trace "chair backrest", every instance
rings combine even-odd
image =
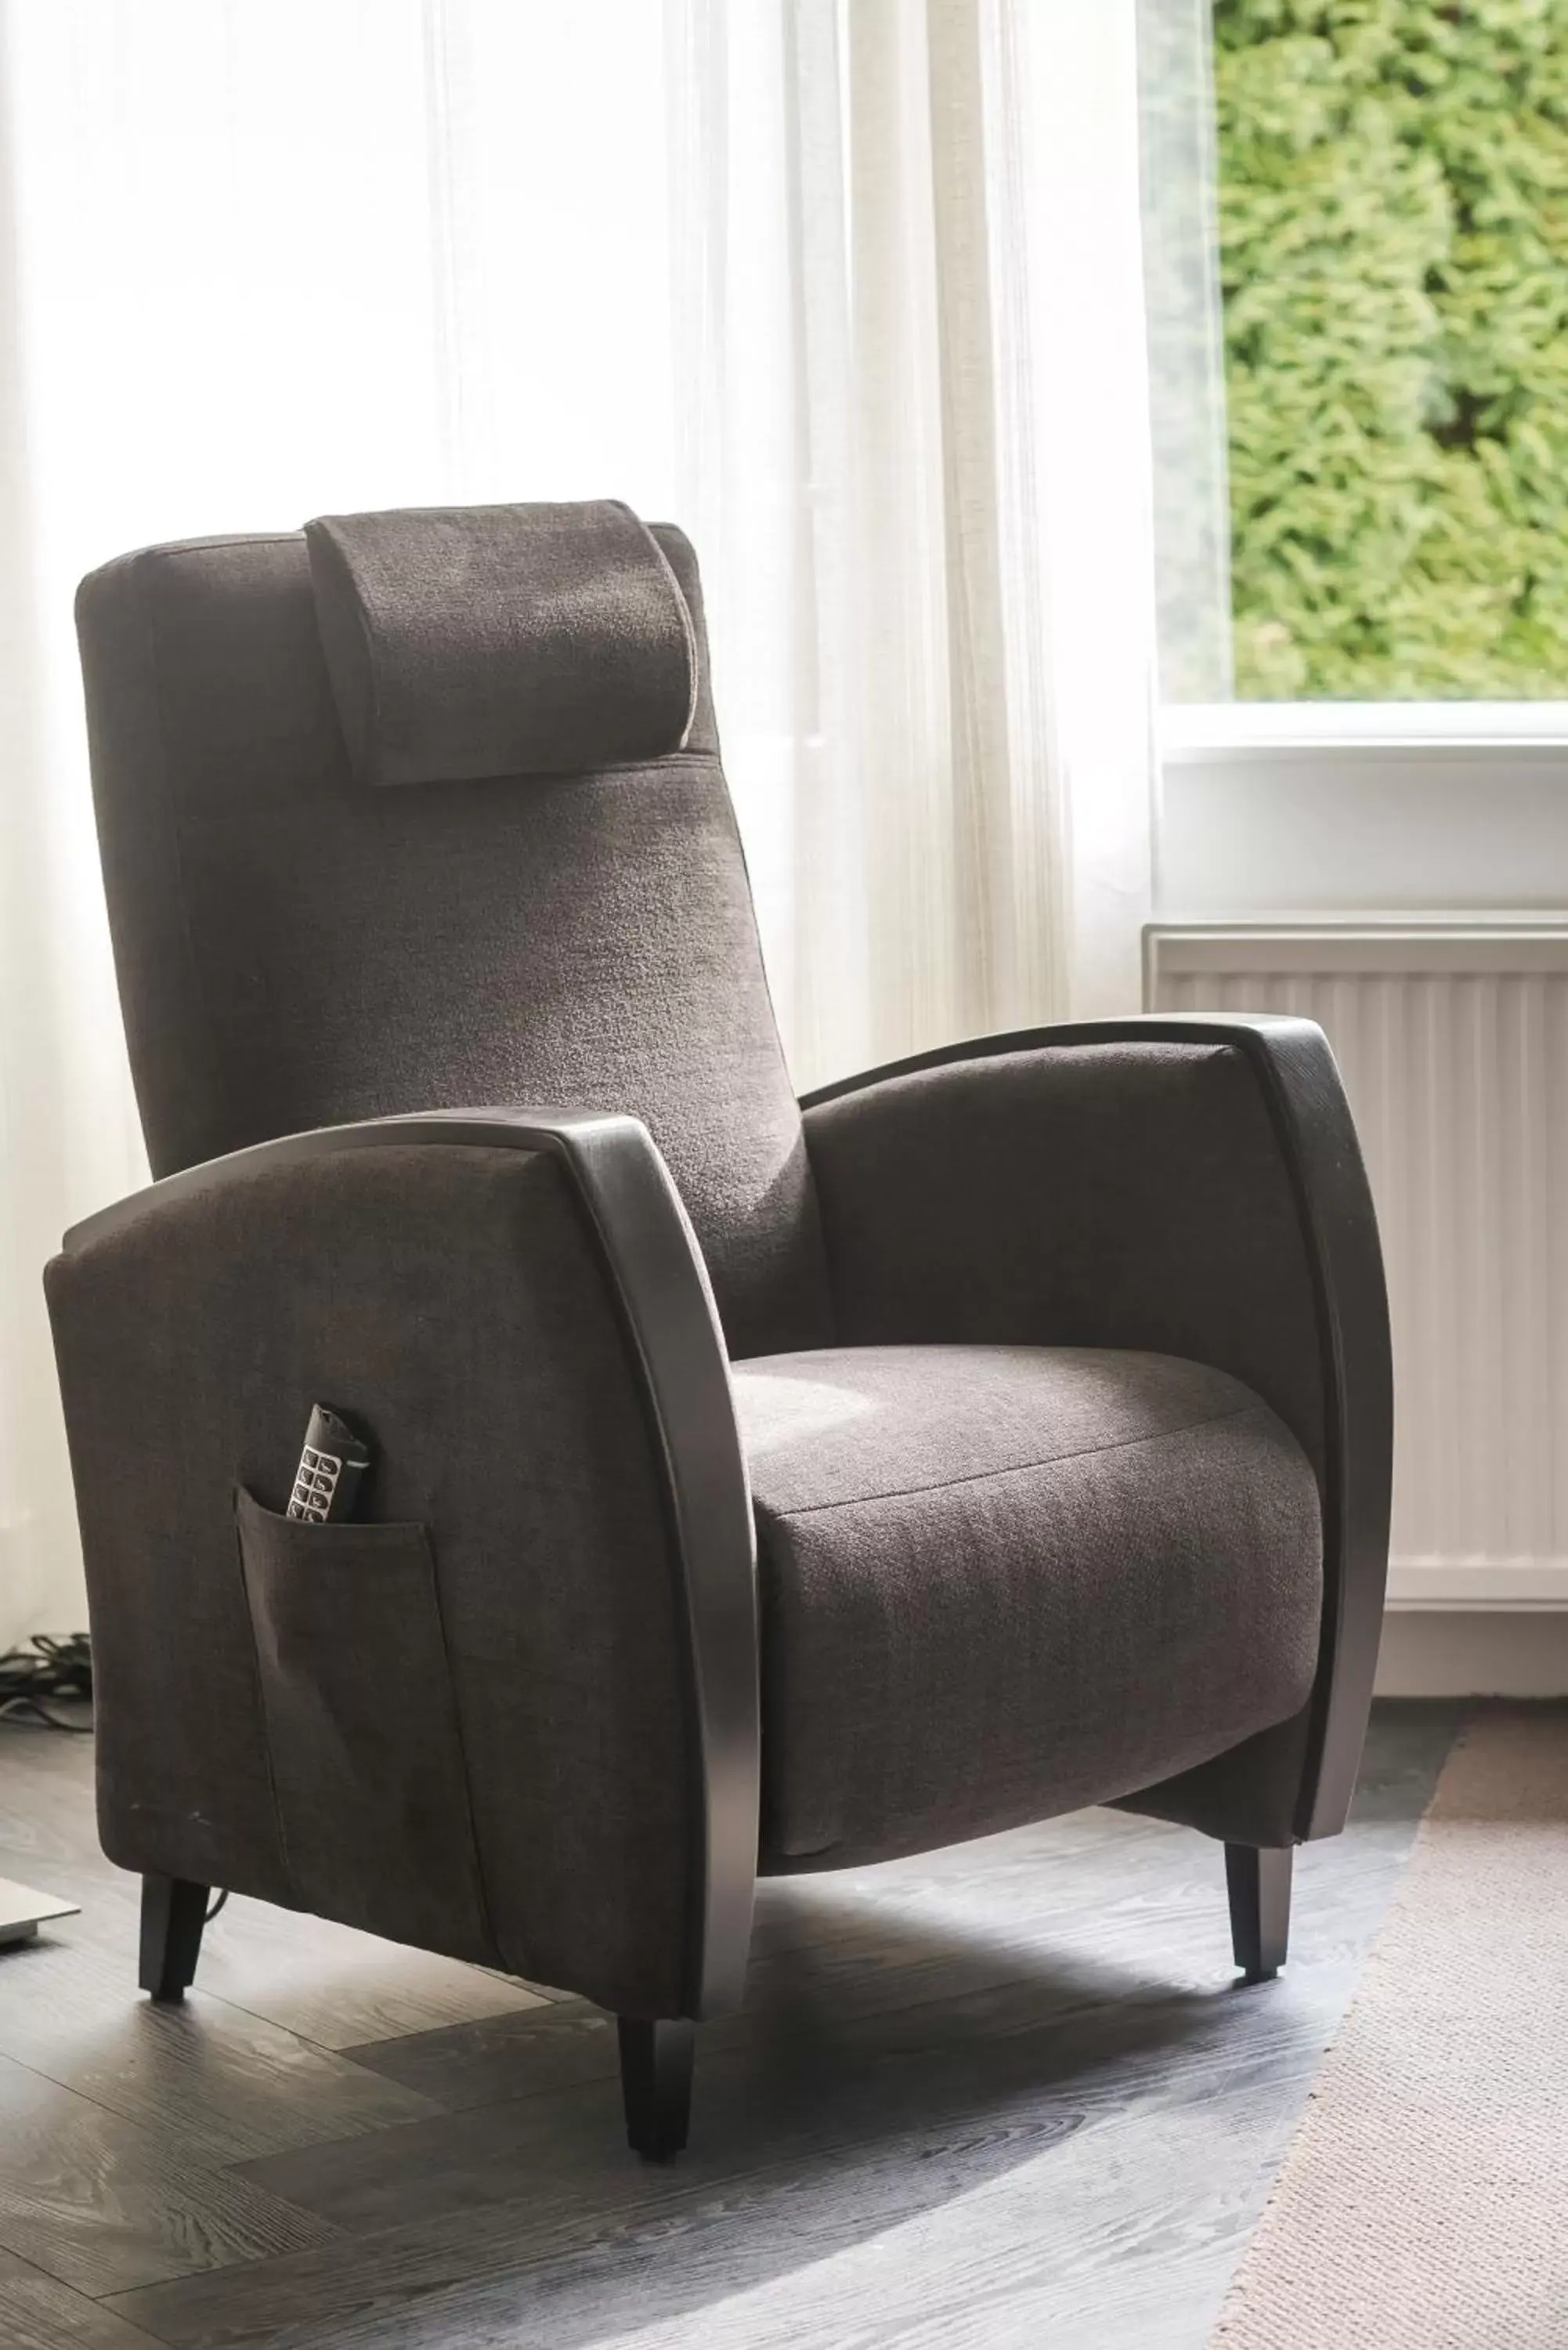
[[[84,581],[78,606],[99,827],[120,994],[148,1150],[158,1175],[286,1131],[425,1107],[516,1104],[617,1109],[643,1118],[664,1153],[703,1247],[733,1354],[821,1343],[828,1336],[825,1262],[800,1122],[771,1010],[742,851],[718,754],[696,561],[683,535],[609,506],[461,509],[341,518],[291,534],[167,545],[119,558]]]

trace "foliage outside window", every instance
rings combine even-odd
[[[1568,698],[1568,0],[1213,0],[1236,695],[1245,699]]]

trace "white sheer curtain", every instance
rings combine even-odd
[[[691,530],[705,563],[720,712],[782,1022],[800,1084],[977,1029],[1137,1005],[1139,931],[1149,895],[1154,581],[1137,176],[1135,0],[10,0],[0,17],[7,117],[0,290],[5,812],[0,1023],[0,1637],[80,1619],[70,1508],[36,1276],[64,1222],[140,1179],[91,833],[68,608],[76,577],[114,551],[157,537],[295,524],[317,511],[405,503],[615,494]]]

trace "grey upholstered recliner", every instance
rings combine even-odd
[[[1292,1844],[1342,1825],[1366,1721],[1385,1566],[1390,1427],[1386,1317],[1376,1231],[1351,1120],[1322,1034],[1297,1020],[1153,1019],[988,1038],[794,1100],[775,1034],[709,700],[697,568],[686,540],[611,504],[364,515],[133,554],[92,576],[78,602],[102,850],[130,1050],[156,1183],[70,1233],[48,1276],[89,1582],[99,1697],[99,1814],[106,1850],[144,1877],[142,1983],[169,1999],[192,1981],[208,1887],[223,1886],[579,1991],[618,2012],[631,2143],[656,2155],[684,2142],[693,2024],[741,1998],[755,1875],[871,1862],[1112,1799],[1224,1840],[1238,1962],[1257,1978],[1283,1957]],[[366,1512],[317,1526],[279,1514],[315,1399],[358,1421],[377,1451]]]

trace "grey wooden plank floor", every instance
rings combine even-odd
[[[631,2350],[1199,2350],[1385,1908],[1463,1709],[1403,1704],[1376,1710],[1351,1831],[1300,1856],[1292,1965],[1274,1986],[1233,1988],[1220,1850],[1182,1830],[1100,1811],[887,1867],[764,1886],[747,2011],[701,2035],[693,2148],[671,2169],[649,2169],[626,2152],[618,2121],[612,2030],[596,2011],[504,1980],[236,1899],[209,1930],[197,1990],[182,2011],[155,2011],[134,1991],[136,1887],[97,1851],[88,1740],[0,1726],[0,1872],[80,1900],[84,1913],[0,1960],[0,2342],[9,2350],[272,2344],[278,2350],[479,2350],[479,2345]]]

